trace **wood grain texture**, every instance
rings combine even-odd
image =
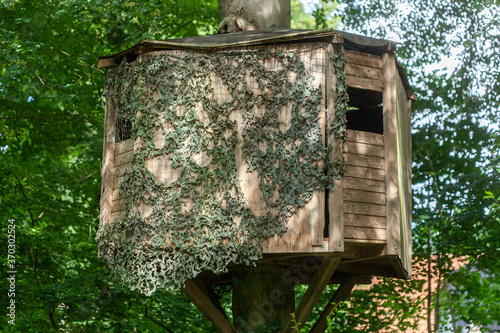
[[[347,130],[347,141],[350,142],[364,143],[369,144],[381,146],[384,146],[384,138],[382,134],[373,133],[369,132],[353,130]]]
[[[362,167],[349,165],[346,169],[346,171],[344,175],[347,177],[360,178],[371,180],[384,181],[385,183],[385,173],[383,169],[375,169],[367,167]]]
[[[351,226],[344,226],[346,242],[351,239],[372,241],[386,241],[386,237],[387,237],[385,228],[373,228],[369,227]]]
[[[103,145],[103,160],[101,174],[102,179],[101,182],[100,216],[100,227],[107,223],[112,223],[113,220],[112,215],[112,200],[114,176],[114,146],[115,128],[114,124],[115,120],[115,108],[111,98],[106,98],[105,115],[105,127]]]
[[[344,176],[334,180],[334,190],[328,194],[329,229],[328,231],[329,245],[330,252],[344,252],[344,241],[343,202]],[[326,90],[327,102],[327,116],[330,123],[336,118],[337,85],[337,76],[334,64],[334,56],[340,53],[339,45],[330,44],[327,49],[327,82]],[[343,149],[342,144],[339,139],[335,138],[334,134],[327,130],[330,134],[327,138],[327,143],[333,147],[330,156],[330,161],[333,163],[343,159]]]
[[[344,213],[345,226],[354,226],[365,227],[382,228],[386,228],[386,217],[377,216],[365,215],[349,213]]]
[[[181,289],[184,293],[191,301],[209,320],[217,330],[218,332],[225,333],[237,333],[237,331],[225,316],[212,302],[208,296],[191,280],[186,280],[185,287]]]
[[[344,201],[344,212],[346,213],[364,215],[368,215],[384,217],[386,216],[386,205],[371,204],[367,203],[359,202]]]
[[[349,189],[358,190],[362,190],[372,192],[385,193],[386,189],[385,181],[371,180],[359,178],[348,177],[344,177],[344,188]]]
[[[358,142],[354,142],[348,141],[346,145],[346,147],[345,152],[348,153],[362,155],[367,156],[371,156],[384,158],[384,147],[382,146],[363,143]]]
[[[116,156],[120,155],[126,152],[133,151],[134,145],[134,140],[130,139],[128,140],[122,141],[114,144],[114,150],[115,156]]]
[[[345,68],[345,73],[348,75],[365,78],[373,79],[381,81],[383,77],[382,78],[382,73],[381,68],[370,67],[365,64],[357,64],[349,62],[347,62]]]
[[[116,156],[115,157],[114,166],[117,167],[121,165],[131,163],[134,153],[133,151],[128,151]]]
[[[347,50],[345,52],[346,61],[349,63],[372,67],[382,69],[382,60],[380,56],[355,51]]]
[[[398,145],[397,138],[397,119],[396,76],[397,74],[394,54],[390,53],[386,53],[382,56],[383,66],[384,85],[383,98],[383,112],[385,157],[386,183],[387,217],[387,243],[389,255],[401,255],[401,248],[400,219],[398,189],[398,172],[397,149]]]
[[[397,131],[398,151],[398,185],[399,199],[401,243],[401,261],[405,271],[404,276],[411,275],[412,257],[411,230],[411,222],[412,218],[411,213],[411,138],[411,126],[410,121],[411,115],[408,106],[409,101],[406,94],[402,81],[398,73],[396,77],[398,132]]]
[[[385,205],[386,201],[385,194],[383,193],[371,192],[363,190],[356,190],[345,188],[343,195],[343,200],[348,201],[361,203],[372,204]]]
[[[385,169],[385,163],[384,158],[379,157],[359,155],[357,154],[346,153],[344,154],[345,158],[345,162],[347,166],[359,166],[372,168],[377,169]]]
[[[382,91],[383,89],[383,82],[382,80],[360,77],[346,74],[346,85],[350,87],[367,90],[376,91]]]

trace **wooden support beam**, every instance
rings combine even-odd
[[[314,308],[329,281],[338,265],[341,259],[336,257],[326,257],[320,264],[311,283],[302,298],[294,313],[295,315],[295,322],[290,322],[284,332],[290,333],[293,332],[292,326],[298,325],[297,329],[300,331],[300,327],[302,327]]]
[[[357,281],[357,277],[350,277],[345,280],[338,288],[328,303],[318,319],[315,323],[310,332],[311,333],[321,333],[326,331],[328,324],[328,318],[334,317],[338,310],[340,302],[346,301]]]
[[[221,333],[237,333],[237,331],[232,325],[226,317],[217,307],[210,299],[193,281],[189,279],[185,281],[185,287],[181,289],[186,295],[193,303],[209,320],[213,325],[216,330]]]
[[[195,283],[198,287],[212,302],[219,311],[223,314],[226,319],[228,319],[227,315],[224,310],[221,304],[219,299],[215,293],[211,285],[207,283],[204,279],[198,277],[195,279]]]

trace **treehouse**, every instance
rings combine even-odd
[[[373,275],[408,279],[411,275],[411,139],[410,124],[411,102],[415,97],[395,56],[396,43],[329,30],[269,29],[228,34],[157,41],[148,40],[119,54],[100,58],[99,67],[107,67],[106,106],[99,243],[100,256],[130,285],[147,293],[158,287],[174,285],[190,289],[184,282],[197,277],[209,285],[230,283],[232,266],[255,262],[276,264],[288,269],[294,284],[341,283],[346,281],[367,282]]]

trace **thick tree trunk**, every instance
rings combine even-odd
[[[260,329],[261,332],[280,332],[282,328],[286,327],[290,319],[290,315],[294,310],[295,303],[294,296],[294,288],[290,274],[278,265],[270,264],[257,264],[257,267],[242,266],[233,270],[233,324],[238,330],[241,333],[254,331]]]
[[[278,28],[290,28],[291,8],[290,0],[255,0],[251,1],[245,0],[219,0],[219,4],[223,19],[219,26],[219,33],[234,32],[244,30],[259,30],[266,29],[274,25]]]

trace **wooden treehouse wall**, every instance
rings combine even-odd
[[[298,53],[298,58],[315,77],[314,85],[323,89],[323,105],[326,112],[321,111],[318,120],[321,124],[323,141],[333,145],[333,157],[343,155],[346,163],[345,176],[335,181],[334,193],[315,192],[311,201],[291,218],[287,225],[288,231],[281,237],[271,237],[264,245],[264,254],[303,253],[325,253],[342,252],[349,246],[360,246],[378,244],[387,245],[387,254],[401,261],[406,272],[400,272],[401,277],[411,272],[411,159],[410,104],[397,70],[394,55],[389,53],[382,56],[345,50],[346,63],[345,70],[347,87],[383,95],[383,112],[384,134],[349,129],[345,148],[327,134],[327,118],[333,116],[336,94],[336,72],[330,60],[339,52],[339,45],[325,42],[276,45],[263,47],[272,51],[281,50]],[[107,105],[106,132],[103,174],[103,196],[101,208],[101,223],[110,222],[121,217],[125,209],[125,196],[119,192],[119,185],[126,170],[130,168],[133,155],[135,142],[131,139],[114,143],[114,113],[112,105]],[[235,153],[240,170],[239,175],[241,186],[249,206],[256,215],[266,213],[269,209],[265,204],[258,186],[258,176],[248,172],[245,160],[238,149]],[[148,168],[158,180],[168,182],[176,179],[175,171],[170,167],[168,159],[147,161]],[[199,51],[168,50],[151,52],[140,56],[137,61],[141,61],[148,57],[164,55],[179,56],[186,52],[195,53]],[[222,87],[213,81],[216,100],[223,101],[227,95]],[[281,110],[280,120],[287,126],[290,110]],[[242,126],[241,110],[234,111],[234,120]],[[264,65],[271,70],[278,65],[269,60]],[[263,46],[245,48],[256,49]]]

